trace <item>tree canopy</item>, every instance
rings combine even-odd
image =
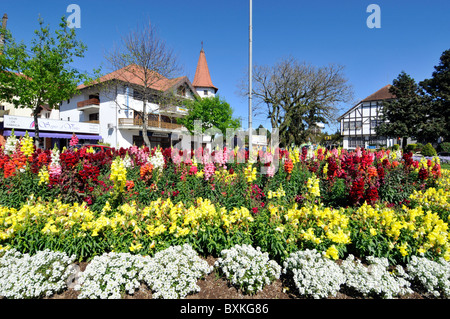
[[[396,96],[396,99],[383,102],[383,113],[381,117],[385,122],[379,125],[376,129],[378,135],[403,138],[403,147],[406,148],[406,139],[409,137],[417,139],[418,142],[425,144],[429,142],[434,143],[441,137],[448,141],[450,138],[450,49],[443,52],[440,59],[440,63],[436,66],[431,78],[422,81],[417,84],[413,78],[404,72],[401,72],[393,82],[390,92]]]
[[[425,97],[429,100],[428,104],[426,117],[427,121],[422,125],[422,129],[419,136],[424,140],[432,141],[442,136],[446,141],[450,141],[450,49],[442,53],[439,64],[436,66],[431,78],[420,82],[420,86],[423,88]]]
[[[178,119],[178,123],[184,125],[191,133],[195,133],[195,121],[201,121],[202,125],[202,133],[209,129],[216,128],[226,137],[226,128],[236,129],[240,127],[240,120],[233,117],[233,110],[229,104],[222,98],[217,95],[214,97],[197,97],[193,100],[185,100],[183,104],[188,110],[188,115]]]
[[[406,141],[408,137],[415,137],[418,130],[423,119],[424,103],[423,99],[420,94],[420,90],[419,86],[412,77],[403,71],[399,74],[397,78],[393,80],[393,84],[389,90],[395,97],[395,99],[389,100],[383,102],[383,110],[380,118],[383,122],[375,128],[377,135],[391,137],[395,138],[399,137],[403,139],[402,146],[406,148]]]
[[[2,30],[4,37],[3,54],[0,55],[0,93],[0,100],[11,103],[17,108],[32,108],[35,126],[35,145],[39,147],[39,134],[38,115],[43,105],[47,105],[50,109],[57,107],[61,101],[70,98],[76,93],[78,84],[88,80],[88,76],[70,65],[75,57],[83,57],[86,47],[76,36],[75,29],[68,27],[64,17],[62,17],[59,26],[54,35],[50,31],[49,26],[44,26],[44,20],[39,18],[39,28],[34,32],[35,36],[29,48],[23,43],[17,44],[9,30]]]

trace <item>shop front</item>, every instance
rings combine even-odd
[[[100,131],[99,124],[93,123],[78,122],[39,118],[38,120],[39,128],[39,147],[43,149],[50,149],[55,146],[60,149],[64,147],[68,147],[73,134],[76,134],[79,140],[79,144],[97,144],[102,138],[99,134]],[[28,136],[35,137],[35,126],[34,119],[30,117],[14,116],[5,115],[3,125],[3,135],[5,139],[12,134],[14,129],[14,135],[18,137],[23,136],[28,132]]]
[[[148,131],[147,134],[148,135],[151,146],[150,148],[156,147],[167,148],[171,147],[172,145],[171,137],[172,133],[168,133],[156,132]],[[142,131],[139,131],[139,135],[133,135],[133,144],[139,147],[143,145],[144,145],[144,141],[142,133]]]

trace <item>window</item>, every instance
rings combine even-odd
[[[352,129],[361,129],[362,125],[362,121],[352,121],[354,122],[349,122],[349,128]]]
[[[371,136],[369,140],[369,145],[380,146],[386,146],[387,144],[387,142],[386,137],[378,136]]]
[[[0,105],[0,111],[4,111],[5,110],[5,106],[4,105]]]
[[[204,90],[204,95],[207,96],[208,94],[208,90]]]
[[[344,122],[343,125],[343,129],[345,130],[350,128],[350,123],[348,122]]]
[[[139,90],[134,89],[133,92],[133,99],[141,101],[143,101],[143,96],[142,92],[137,91]]]
[[[67,99],[67,104],[71,103],[70,102],[70,99]]]
[[[92,113],[94,114],[89,114],[89,121],[98,121],[99,119],[99,113]]]
[[[178,90],[178,94],[181,96],[186,96],[186,89],[183,85],[182,87],[179,87]]]
[[[374,128],[380,125],[383,121],[379,120],[371,120],[371,127]]]
[[[360,147],[364,147],[364,142],[362,137],[349,137],[349,147],[353,148]]]

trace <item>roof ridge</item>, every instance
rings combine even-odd
[[[88,85],[83,84],[79,85],[76,89],[83,89],[96,84],[102,83],[113,80],[118,80],[132,84],[141,85],[142,87],[143,83],[142,79],[137,75],[139,72],[143,72],[141,67],[135,64],[130,64],[128,65],[104,75],[99,78],[92,83],[86,84]],[[174,80],[178,80],[183,76],[171,79],[170,79],[160,74],[155,71],[150,72],[157,74],[157,79],[151,83],[149,87],[153,89],[160,90],[166,90],[168,85],[170,88],[170,83],[174,83]],[[137,67],[139,69],[134,73],[132,69],[133,67]]]

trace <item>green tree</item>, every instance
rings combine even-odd
[[[178,119],[178,123],[184,125],[191,133],[195,133],[195,121],[199,120],[202,124],[202,133],[211,128],[216,128],[221,131],[225,137],[227,128],[235,129],[240,127],[240,120],[233,117],[233,111],[229,104],[223,99],[216,95],[215,97],[197,98],[193,100],[186,100],[183,102],[188,111],[188,115]]]
[[[389,100],[383,102],[383,111],[380,118],[384,122],[375,128],[376,133],[381,136],[394,137],[394,138],[398,137],[402,138],[402,147],[405,148],[407,144],[407,137],[415,137],[418,129],[423,120],[424,101],[420,94],[420,89],[417,83],[409,75],[402,71],[397,78],[393,80],[393,84],[389,90],[395,97],[395,99]]]
[[[0,95],[0,100],[11,103],[17,108],[31,108],[35,125],[35,146],[39,147],[39,134],[38,115],[43,104],[52,109],[59,106],[60,102],[73,96],[77,91],[77,87],[80,82],[89,80],[87,75],[70,66],[74,57],[83,57],[86,47],[81,41],[77,40],[74,28],[69,28],[63,16],[58,30],[52,35],[48,26],[44,26],[44,20],[39,18],[39,29],[34,32],[35,36],[29,49],[24,43],[17,44],[8,30],[2,30],[4,37],[3,53],[0,57]]]
[[[444,137],[446,141],[450,141],[450,49],[443,52],[440,58],[440,63],[436,66],[431,78],[423,81],[419,83],[425,92],[425,96],[430,100],[427,117],[427,120],[422,127],[421,134],[428,141],[435,142],[438,137]]]

